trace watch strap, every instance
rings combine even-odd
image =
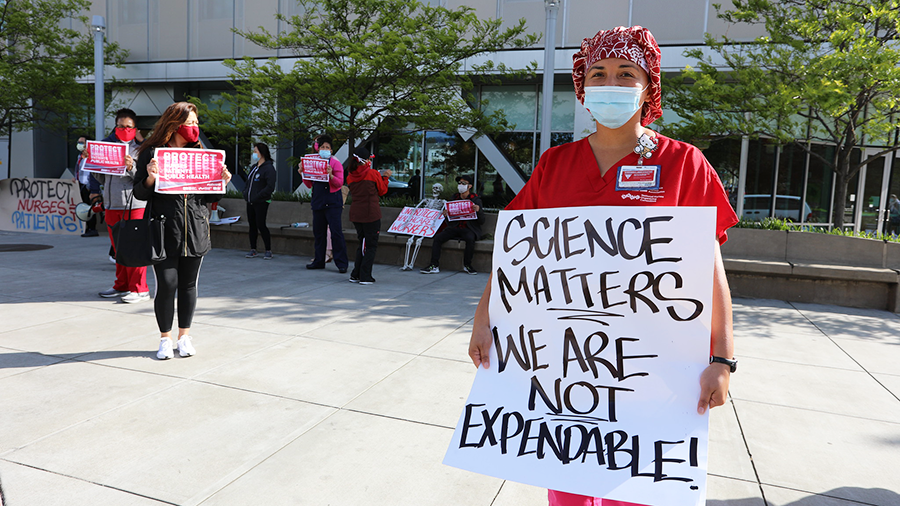
[[[733,373],[737,371],[737,365],[738,361],[736,360],[715,356],[711,356],[709,364],[716,363],[721,363],[730,366],[730,372]]]

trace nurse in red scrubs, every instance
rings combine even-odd
[[[725,403],[731,374],[734,370],[731,301],[719,245],[727,240],[726,230],[738,221],[717,174],[699,150],[691,145],[665,137],[646,127],[661,116],[660,50],[651,32],[639,26],[603,30],[583,41],[580,51],[573,56],[573,80],[577,98],[595,119],[597,131],[584,139],[551,148],[544,153],[527,184],[505,209],[510,210],[589,206],[715,206],[717,210],[715,248],[714,284],[712,312],[711,357],[718,357],[705,370],[700,377],[701,395],[696,408],[699,414]],[[490,278],[476,311],[468,352],[475,365],[489,367],[489,351],[492,341],[488,311],[491,283]],[[550,506],[598,506],[602,499],[550,490],[549,497]]]

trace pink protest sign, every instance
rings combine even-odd
[[[123,176],[127,168],[125,159],[127,154],[127,145],[123,143],[118,143],[95,141],[87,141],[85,150],[87,157],[82,170],[89,172],[118,176]]]
[[[222,177],[225,157],[225,152],[221,150],[210,150],[183,148],[158,148],[154,154],[158,165],[158,175],[155,186],[155,191],[159,193],[225,193],[225,183]]]
[[[408,207],[404,207],[398,217],[392,224],[388,232],[399,234],[406,234],[416,236],[433,237],[443,222],[444,218],[440,210]]]
[[[450,201],[445,204],[448,212],[448,221],[456,221],[477,219],[477,215],[471,200],[458,200],[456,201]]]
[[[310,154],[301,158],[302,174],[302,178],[305,180],[324,182],[329,182],[328,168],[329,164],[328,160],[320,158],[318,155]]]

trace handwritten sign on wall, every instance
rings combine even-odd
[[[705,502],[708,429],[708,415],[697,415],[700,373],[708,365],[716,209],[693,207],[585,207],[501,212],[497,223],[489,314],[493,340],[489,369],[479,368],[443,463],[488,475],[567,492],[651,506],[699,505]]]
[[[75,207],[81,200],[78,184],[72,180],[62,179],[13,178],[0,181],[0,230],[57,234],[81,234],[82,224],[75,215]]]

